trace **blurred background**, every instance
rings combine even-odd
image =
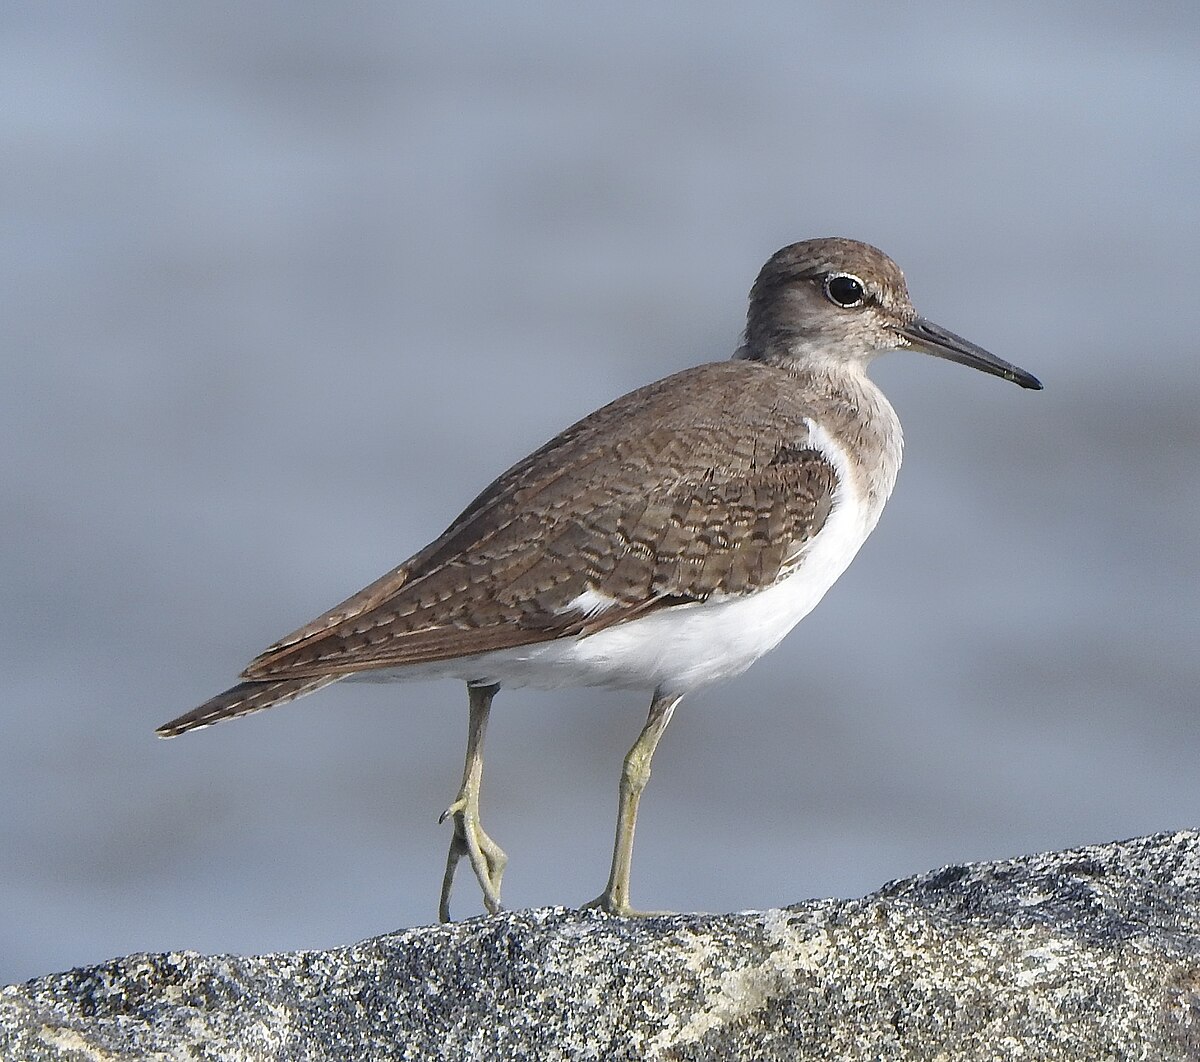
[[[1039,395],[935,359],[895,353],[873,370],[906,425],[906,468],[877,532],[820,608],[749,674],[687,700],[661,745],[639,825],[633,902],[652,908],[723,911],[866,893],[890,879],[948,864],[1097,842],[1200,824],[1200,470],[1197,282],[1200,277],[1200,7],[1016,2],[983,10],[946,4],[704,3],[537,5],[511,3],[6,3],[0,13],[0,331],[0,596],[0,982],[143,950],[259,951],[330,946],[433,920],[449,832],[436,818],[459,786],[467,701],[458,684],[340,685],[303,701],[166,744],[152,728],[225,687],[258,650],[415,552],[499,471],[582,414],[633,387],[735,349],[754,273],[778,246],[817,234],[865,238],[899,260],[920,311],[1043,378]],[[512,858],[503,893],[509,906],[577,904],[599,893],[607,872],[621,758],[645,719],[640,693],[502,692],[489,730],[483,820]],[[456,894],[459,915],[480,910],[469,873]]]

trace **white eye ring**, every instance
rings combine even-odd
[[[824,283],[824,292],[829,301],[842,308],[852,308],[863,305],[866,300],[866,289],[862,280],[853,274],[845,273],[837,273],[826,276]]]

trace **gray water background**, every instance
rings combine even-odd
[[[255,652],[423,546],[495,474],[581,414],[635,386],[734,349],[754,272],[777,246],[815,234],[873,241],[902,263],[921,312],[1043,377],[1040,395],[915,353],[889,355],[873,371],[906,425],[906,468],[875,536],[819,609],[749,674],[686,701],[661,746],[640,824],[633,901],[649,907],[722,911],[857,894],[926,868],[1200,825],[1199,604],[1200,9],[1193,3],[831,4],[6,3],[0,13],[0,491],[0,689],[0,980],[8,981],[144,948],[247,952],[329,946],[432,920],[448,834],[435,820],[458,786],[466,697],[456,683],[337,687],[294,705],[164,744],[152,728],[224,687]],[[511,906],[576,904],[597,894],[607,871],[619,762],[644,719],[640,694],[511,691],[498,698],[488,745],[483,821],[512,857],[504,893]],[[474,885],[463,881],[457,910],[479,911]]]

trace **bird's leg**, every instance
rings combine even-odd
[[[629,904],[629,883],[636,819],[640,798],[651,774],[651,761],[657,745],[682,695],[666,695],[657,690],[651,702],[647,721],[640,735],[625,757],[620,784],[618,818],[611,870],[607,886],[601,896],[585,906],[600,908],[612,914],[626,917],[649,914],[632,909]]]
[[[484,832],[479,819],[479,799],[483,762],[482,748],[490,706],[499,685],[468,686],[470,712],[467,750],[463,779],[458,796],[440,817],[440,823],[452,817],[454,830],[450,845],[439,904],[439,917],[442,922],[450,922],[449,899],[457,864],[463,856],[467,856],[483,893],[484,904],[490,914],[501,910],[500,895],[501,880],[507,861],[506,853]]]

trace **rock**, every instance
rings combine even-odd
[[[0,1058],[7,1060],[157,1059],[286,1060],[345,1059],[778,1060],[985,1059],[1061,1060],[1200,1059],[1200,832],[1181,832],[1015,860],[955,866],[890,885],[863,899],[814,901],[779,910],[718,916],[684,915],[628,920],[560,908],[507,913],[451,925],[409,930],[332,950],[246,958],[185,953],[134,955],[0,990]]]

